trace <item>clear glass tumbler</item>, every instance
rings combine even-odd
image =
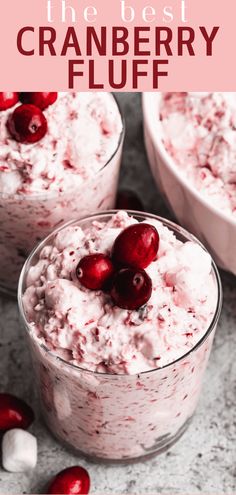
[[[124,137],[124,121],[121,114],[123,125],[116,150],[109,160],[96,175],[84,182],[80,186],[62,193],[56,192],[46,194],[24,195],[16,195],[0,194],[0,291],[15,295],[20,272],[25,260],[35,245],[56,228],[64,223],[77,218],[81,218],[94,212],[114,208],[116,198],[123,145]]]
[[[35,341],[26,318],[22,301],[27,274],[31,266],[37,262],[41,249],[52,242],[58,230],[52,234],[35,249],[25,264],[20,277],[18,297],[20,312],[26,331],[27,339],[31,353],[40,399],[43,417],[50,430],[63,443],[88,456],[109,461],[119,461],[132,460],[160,452],[172,445],[182,434],[189,424],[195,411],[201,390],[203,377],[210,353],[214,336],[222,307],[222,292],[219,274],[214,262],[212,260],[212,275],[216,288],[215,312],[210,325],[197,345],[180,358],[164,367],[134,375],[119,375],[94,372],[72,365],[54,355],[44,346]],[[191,241],[198,242],[195,238],[182,228],[164,219],[146,213],[129,212],[140,221],[150,218],[160,220],[175,233],[176,237],[183,242]],[[95,219],[101,222],[106,222],[114,212],[91,216],[71,224],[87,228]]]

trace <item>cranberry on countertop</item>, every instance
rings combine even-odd
[[[56,92],[23,92],[21,93],[20,94],[20,99],[22,103],[27,104],[31,104],[36,106],[42,110],[44,110],[50,106],[51,105],[55,103],[58,97],[58,93]]]
[[[89,255],[82,258],[77,267],[76,271],[77,277],[81,284],[85,287],[92,290],[99,290],[104,289],[106,285],[110,280],[114,272],[113,264],[110,258],[104,254],[97,253]]]
[[[59,494],[76,495],[86,495],[89,493],[90,485],[90,478],[87,470],[82,467],[78,466],[72,466],[74,467],[67,468],[57,474],[50,484],[47,493],[50,494],[54,494],[61,495]]]
[[[42,112],[39,108],[33,105],[27,104],[22,105],[18,106],[10,117],[8,123],[8,127],[9,131],[13,138],[22,143],[26,144],[30,144],[35,143],[39,141],[44,137],[47,132],[47,122],[46,118]]]
[[[32,409],[22,400],[10,394],[4,393],[0,393],[0,431],[5,431],[16,428],[25,429],[29,427],[34,420],[34,414]]]
[[[152,292],[152,282],[150,278],[146,272],[142,269],[138,270],[133,268],[127,268],[119,271],[114,278],[114,279],[111,291],[111,296],[115,304],[122,309],[135,310],[147,303],[151,296]]]
[[[19,94],[16,92],[0,92],[0,111],[4,111],[14,106],[19,100]]]
[[[154,226],[144,223],[138,223],[128,227],[122,231],[116,239],[114,243],[112,257],[115,263],[122,266],[140,268],[145,268],[156,258],[159,246],[159,235]]]
[[[126,210],[143,211],[144,211],[144,207],[140,199],[135,192],[131,191],[133,190],[124,189],[119,191],[118,192],[116,203],[116,209]]]

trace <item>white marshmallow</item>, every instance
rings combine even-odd
[[[19,429],[13,429],[6,432],[3,437],[2,444],[2,464],[4,469],[10,472],[24,472],[29,470],[35,468],[37,461],[37,439],[33,435],[26,431]]]

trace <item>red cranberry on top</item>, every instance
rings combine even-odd
[[[42,112],[39,108],[33,105],[28,104],[24,104],[17,107],[13,113],[10,117],[8,123],[8,127],[9,131],[13,138],[22,143],[26,144],[30,144],[35,143],[39,141],[44,137],[47,132],[47,122],[46,118]]]
[[[0,111],[4,111],[14,106],[19,100],[19,94],[16,92],[0,92]]]
[[[114,278],[114,279],[111,291],[111,296],[115,304],[119,307],[125,309],[132,310],[136,310],[142,306],[147,303],[151,296],[152,292],[152,282],[150,278],[146,272],[141,269],[127,268],[119,271]]]
[[[114,272],[114,268],[112,262],[110,258],[104,254],[97,253],[86,256],[82,258],[77,267],[76,272],[78,278],[81,284],[85,287],[92,290],[99,290],[104,289],[111,278]]]
[[[36,106],[42,110],[44,110],[54,103],[57,100],[58,94],[57,92],[23,92],[21,93],[20,94],[20,99],[22,103],[27,104],[31,104]]]
[[[156,258],[159,246],[159,235],[155,227],[149,224],[143,223],[138,223],[128,227],[119,234],[114,243],[112,256],[115,263],[122,266],[140,268],[145,268]]]

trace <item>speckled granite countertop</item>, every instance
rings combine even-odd
[[[170,495],[180,494],[189,495],[199,493],[216,495],[226,493],[233,494],[236,490],[236,353],[236,279],[227,274],[222,274],[224,293],[224,308],[205,379],[204,387],[199,406],[192,425],[178,443],[169,451],[146,462],[123,466],[94,464],[88,463],[82,458],[77,458],[66,450],[54,440],[38,417],[32,429],[39,441],[39,455],[37,468],[34,472],[26,474],[9,474],[0,469],[0,494],[16,494],[44,493],[45,484],[57,471],[79,462],[89,470],[92,481],[91,494],[156,494],[162,493]],[[0,297],[0,390],[12,392],[26,399],[38,412],[38,404],[35,395],[34,384],[29,357],[19,326],[16,302]],[[148,166],[143,141],[141,116],[140,95],[128,93],[118,95],[125,112],[127,123],[127,133],[121,178],[122,185],[135,188],[143,199],[147,210],[165,216],[170,216],[155,188]]]

